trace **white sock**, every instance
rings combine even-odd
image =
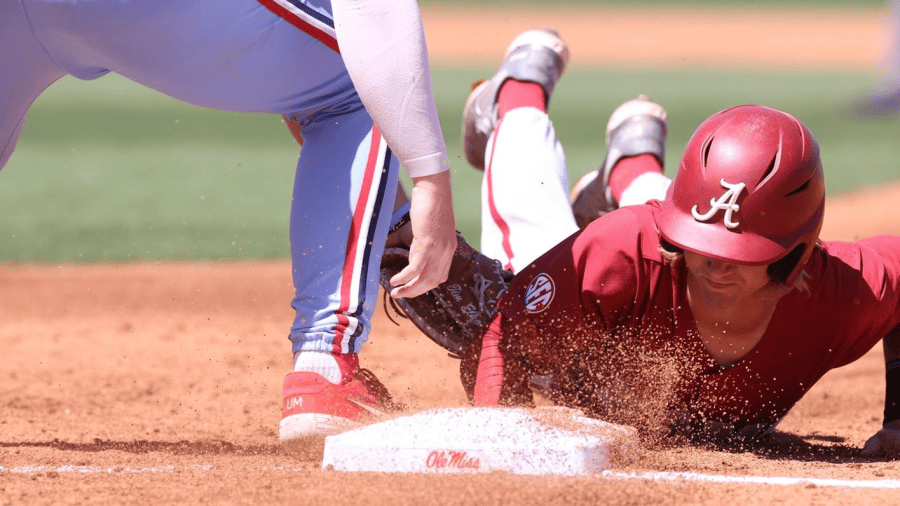
[[[342,375],[340,368],[336,359],[333,354],[324,352],[299,352],[294,354],[294,372],[312,372],[322,376],[330,382],[336,384],[340,384]]]
[[[641,175],[634,179],[623,192],[619,203],[619,207],[644,204],[650,200],[665,200],[666,192],[671,182],[669,178],[662,174],[654,172],[648,172]]]

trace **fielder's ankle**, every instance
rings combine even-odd
[[[351,379],[358,369],[358,354],[334,354],[327,352],[319,352],[307,351],[295,353],[294,358],[294,372],[310,372],[321,375],[330,382],[336,384],[346,383]]]

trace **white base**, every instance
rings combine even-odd
[[[467,473],[504,472],[529,475],[585,475],[601,472],[613,464],[629,462],[638,456],[638,439],[635,429],[584,417],[577,411],[558,408],[520,409],[488,408],[447,408],[427,411],[366,426],[326,438],[322,466],[325,470],[374,472],[421,473]]]

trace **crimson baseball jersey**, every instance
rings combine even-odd
[[[501,311],[491,330],[500,332],[507,370],[515,362],[526,362],[533,374],[551,374],[570,402],[600,412],[616,402],[663,402],[668,413],[686,414],[694,421],[715,421],[739,427],[750,425],[773,426],[826,372],[860,358],[900,321],[900,238],[892,236],[873,237],[856,242],[825,242],[815,251],[806,268],[809,291],[793,290],[779,300],[771,321],[761,340],[745,357],[728,368],[718,365],[703,345],[687,298],[685,262],[671,263],[662,256],[657,225],[661,202],[653,201],[646,205],[625,207],[607,215],[557,245],[518,274],[500,304]]]

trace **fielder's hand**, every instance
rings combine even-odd
[[[394,288],[391,292],[393,298],[416,297],[436,287],[447,280],[452,259],[457,246],[455,222],[453,212],[449,170],[436,174],[414,178],[410,204],[410,217],[413,234],[408,266],[391,278],[390,283]]]
[[[900,458],[900,420],[896,420],[883,425],[885,426],[873,436],[867,440],[863,448],[862,455],[868,457],[875,457]]]
[[[498,301],[506,290],[512,278],[512,273],[503,269],[499,262],[476,251],[459,235],[457,241],[457,247],[451,265],[447,281],[419,296],[391,299],[392,305],[400,315],[408,318],[427,336],[457,357],[462,357],[474,342],[480,349],[483,333],[496,314]],[[392,290],[390,281],[409,264],[409,250],[399,246],[386,248],[381,262],[380,281],[385,290]],[[471,379],[474,383],[474,371]]]

